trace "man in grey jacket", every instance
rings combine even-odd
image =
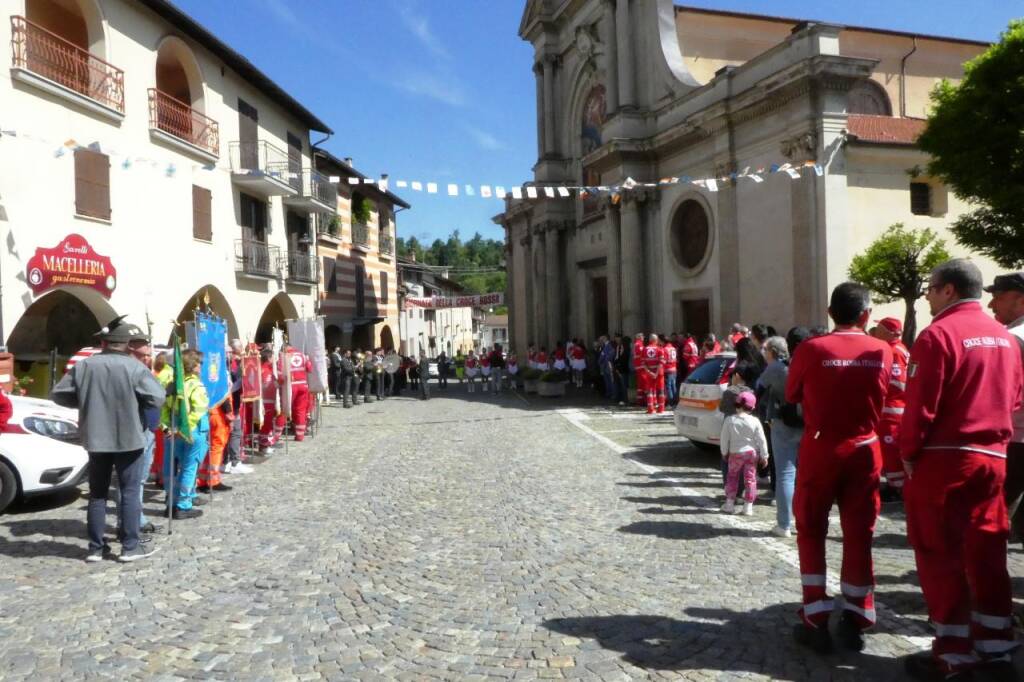
[[[113,469],[117,471],[121,502],[118,509],[121,547],[120,561],[129,562],[151,555],[156,551],[155,544],[141,545],[139,541],[141,503],[138,493],[144,475],[142,454],[146,444],[142,414],[146,408],[159,408],[165,400],[165,391],[145,366],[127,353],[130,341],[149,340],[138,326],[125,322],[122,316],[112,321],[97,334],[102,344],[103,352],[77,362],[53,390],[51,397],[58,405],[79,409],[79,430],[89,457],[89,498],[87,516],[89,547],[86,561],[99,562],[111,551],[104,538],[106,504]]]

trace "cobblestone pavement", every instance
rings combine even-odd
[[[326,406],[321,434],[259,465],[255,475],[227,477],[236,488],[215,498],[202,519],[176,522],[173,537],[159,536],[160,554],[136,564],[84,564],[84,498],[73,494],[19,504],[0,521],[0,679],[38,680],[104,677],[127,679],[482,679],[487,678],[884,680],[901,678],[895,658],[927,644],[924,610],[898,510],[886,509],[875,541],[881,619],[864,653],[816,657],[790,643],[799,594],[794,541],[767,536],[775,510],[760,502],[752,519],[714,513],[720,489],[716,458],[676,438],[671,420],[584,402],[474,394],[455,384],[428,402],[399,397],[349,410]],[[1019,593],[1024,555],[1014,549],[1010,564]],[[830,543],[830,565],[837,568],[835,540]],[[147,508],[160,507],[154,491]]]

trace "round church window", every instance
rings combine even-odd
[[[696,200],[690,199],[683,202],[677,209],[672,219],[671,230],[672,249],[674,257],[680,265],[691,270],[697,269],[704,262],[710,241],[710,234],[708,216],[702,205]]]

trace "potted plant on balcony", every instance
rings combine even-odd
[[[327,232],[330,237],[335,238],[339,238],[341,231],[341,221],[339,216],[334,215],[329,218],[327,226]]]
[[[518,373],[523,382],[524,390],[527,393],[537,393],[538,389],[539,381],[542,375],[541,371],[534,368],[525,368]]]
[[[358,194],[354,194],[352,198],[351,207],[351,213],[353,222],[365,225],[369,223],[371,214],[369,202],[362,196]]]
[[[542,374],[537,385],[537,394],[544,397],[555,397],[564,396],[569,379],[568,373],[564,371],[549,371]]]

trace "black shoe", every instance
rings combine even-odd
[[[189,509],[181,509],[175,508],[173,511],[173,519],[178,520],[197,518],[203,515],[203,511],[195,508]]]
[[[884,486],[880,492],[880,498],[883,503],[894,503],[902,501],[902,493],[901,489],[890,486]]]
[[[982,674],[985,679],[997,682],[1017,682],[1019,676],[1015,668],[1009,655],[1006,655],[994,660],[983,661],[977,668]]]
[[[905,657],[903,660],[905,672],[911,677],[918,680],[942,682],[968,682],[974,679],[970,671],[960,671],[947,673],[940,667],[930,651],[926,651]]]
[[[797,643],[807,647],[819,654],[826,654],[832,652],[832,641],[831,636],[827,628],[814,628],[809,626],[804,623],[800,623],[794,626],[793,633],[794,638]]]
[[[154,534],[160,531],[162,527],[158,525],[151,522],[147,522],[144,526],[140,527],[140,533],[150,534]]]
[[[850,612],[844,612],[840,618],[837,629],[837,637],[842,645],[847,649],[855,651],[862,651],[865,645],[863,630]]]
[[[233,487],[222,483],[213,486],[213,491],[221,492],[225,492],[229,491],[233,489]],[[196,489],[204,493],[210,493],[210,486],[201,486]]]

